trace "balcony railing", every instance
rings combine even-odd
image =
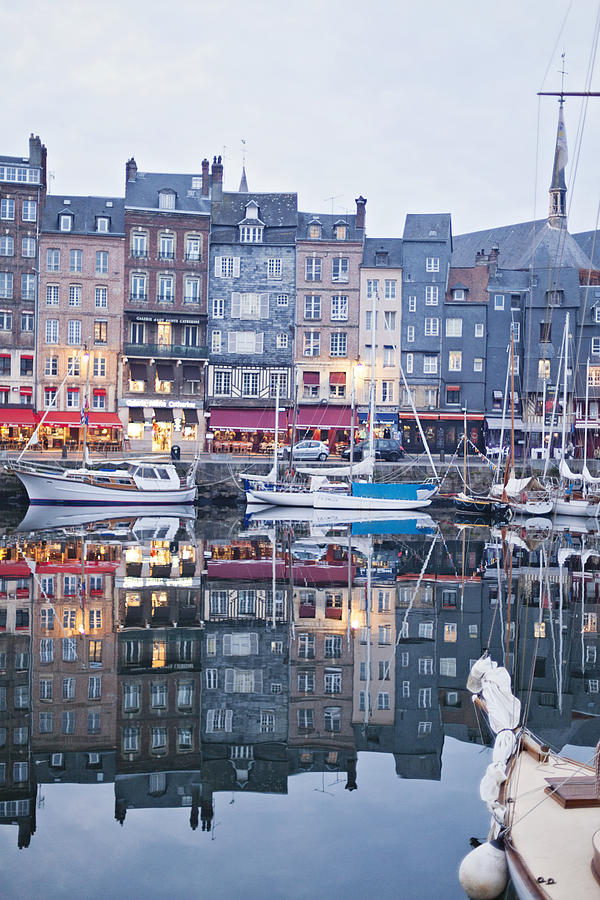
[[[131,249],[131,258],[142,259],[148,258],[148,250],[143,250]]]
[[[160,252],[158,255],[158,259],[162,261],[167,260],[174,260],[175,256],[174,252]]]
[[[206,346],[191,346],[176,344],[142,344],[126,343],[124,346],[124,354],[129,357],[149,357],[199,359],[208,359],[208,350]]]
[[[149,299],[147,293],[131,293],[129,298],[131,302],[145,302]]]

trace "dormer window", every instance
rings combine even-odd
[[[253,225],[246,225],[248,224],[240,226],[240,241],[243,243],[260,243],[263,239],[263,226]]]
[[[347,225],[344,223],[336,223],[334,227],[334,236],[335,240],[346,240],[347,236]]]
[[[72,229],[72,222],[73,218],[71,214],[62,214],[59,218],[59,223],[60,231],[65,232],[70,232]]]
[[[452,296],[453,300],[458,301],[465,301],[465,290],[461,288],[456,288],[452,290]]]
[[[256,220],[260,217],[258,216],[259,211],[258,204],[254,200],[247,202],[245,209],[246,219],[252,219]]]
[[[308,235],[309,239],[316,240],[320,240],[322,235],[322,227],[320,222],[313,222],[309,224],[308,231]]]
[[[96,231],[98,232],[105,233],[109,231],[109,218],[105,217],[96,217]]]
[[[376,251],[375,258],[375,262],[376,266],[384,266],[388,265],[388,251]]]
[[[159,209],[166,210],[175,210],[175,201],[176,195],[174,191],[168,189],[159,191]]]

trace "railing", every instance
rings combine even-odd
[[[146,250],[136,250],[132,249],[131,252],[131,257],[134,258],[139,259],[143,259],[148,258],[148,251]]]
[[[149,357],[172,358],[176,357],[200,359],[208,359],[208,350],[206,346],[191,346],[175,344],[142,344],[126,343],[124,346],[124,354],[129,357]]]
[[[141,301],[145,302],[148,300],[148,296],[146,293],[142,294],[135,294],[131,293],[129,297],[130,301],[135,302]]]

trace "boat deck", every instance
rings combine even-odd
[[[524,749],[518,756],[506,786],[506,796],[513,799],[511,817],[513,822],[508,857],[513,879],[529,882],[530,892],[518,896],[552,898],[552,900],[585,900],[600,897],[600,884],[595,878],[591,868],[593,853],[592,837],[600,827],[600,798],[591,806],[587,803],[566,807],[557,799],[547,793],[549,786],[547,779],[552,779],[553,786],[561,784],[567,779],[593,775],[593,770],[576,762],[550,754],[546,762],[542,762]],[[573,789],[565,787],[563,794],[570,795]],[[595,794],[591,784],[588,793]],[[548,884],[548,879],[553,879],[555,884]],[[536,882],[541,877],[545,882]]]

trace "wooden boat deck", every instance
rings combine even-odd
[[[596,803],[592,805],[577,803],[565,807],[560,799],[549,795],[550,786],[562,785],[565,779],[579,779],[572,786],[561,788],[562,797],[580,793],[585,785],[584,793],[589,799],[592,789],[589,780],[593,770],[574,761],[550,754],[546,761],[542,761],[524,748],[515,761],[505,788],[505,796],[514,800],[510,805],[512,827],[507,849],[509,860],[531,891],[526,896],[564,900],[599,900],[600,886],[594,875],[591,865],[594,849],[592,841],[594,835],[600,828],[600,809]],[[579,780],[583,777],[587,778],[584,784]],[[548,879],[553,879],[554,883],[548,884]]]

